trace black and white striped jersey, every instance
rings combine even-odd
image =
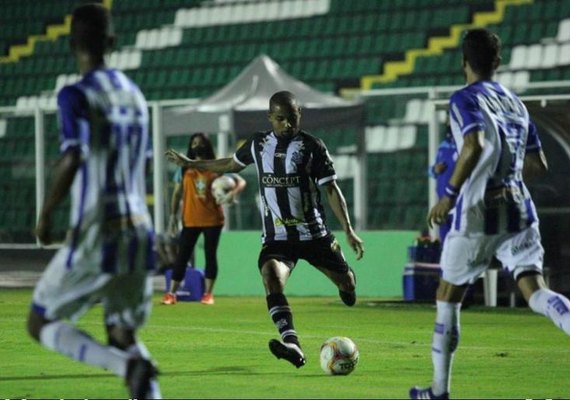
[[[238,164],[244,166],[255,164],[258,176],[261,212],[263,224],[263,242],[288,240],[289,241],[305,241],[321,238],[330,233],[326,223],[325,213],[321,204],[319,187],[337,179],[332,160],[323,141],[301,130],[294,138],[281,139],[271,131],[254,133],[237,151],[233,157]]]

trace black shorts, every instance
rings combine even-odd
[[[332,234],[322,238],[309,241],[300,241],[296,242],[288,241],[273,241],[265,243],[262,248],[258,261],[258,266],[259,270],[269,259],[275,259],[287,265],[291,271],[293,270],[298,260],[301,259],[305,260],[313,266],[341,273],[346,273],[349,269],[348,265],[338,242]]]

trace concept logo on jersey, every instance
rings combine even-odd
[[[282,176],[276,176],[272,174],[264,174],[261,179],[262,184],[266,187],[281,188],[297,187],[300,183],[300,176],[296,175]]]

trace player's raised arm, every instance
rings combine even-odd
[[[236,162],[233,158],[229,157],[212,160],[191,160],[183,154],[173,149],[168,149],[165,154],[168,160],[182,167],[187,167],[202,170],[206,170],[222,174],[229,172],[240,172],[244,167]]]

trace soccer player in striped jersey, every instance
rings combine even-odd
[[[567,298],[548,289],[542,275],[544,250],[541,244],[536,210],[524,181],[547,171],[547,164],[536,129],[525,106],[519,98],[492,78],[500,62],[500,39],[486,29],[474,29],[467,32],[463,41],[463,65],[467,86],[454,93],[450,100],[450,124],[459,153],[455,169],[446,188],[446,195],[428,212],[429,225],[444,223],[451,209],[455,209],[451,229],[444,243],[441,261],[442,275],[436,297],[437,312],[432,341],[433,380],[431,387],[424,389],[415,387],[409,391],[412,399],[445,399],[449,397],[452,358],[459,342],[460,330],[459,318],[461,303],[468,285],[476,280],[486,269],[494,255],[511,273],[532,310],[551,319],[557,327],[570,335],[570,303]]]
[[[345,305],[352,306],[356,301],[356,282],[354,273],[348,265],[337,241],[327,226],[318,186],[324,187],[329,204],[344,230],[348,243],[360,259],[363,254],[363,243],[352,228],[343,194],[336,183],[336,175],[332,160],[323,142],[300,129],[301,111],[294,93],[283,91],[274,94],[270,99],[269,117],[273,130],[255,134],[230,158],[194,161],[173,150],[166,151],[168,159],[180,165],[222,173],[229,172],[238,172],[250,164],[254,164],[257,171],[263,225],[262,246],[258,264],[266,292],[268,310],[282,340],[271,339],[269,343],[270,351],[278,358],[286,359],[298,368],[306,363],[293,322],[293,315],[284,292],[285,285],[298,260],[304,259],[321,271],[338,287],[340,296]]]
[[[83,77],[79,82],[63,88],[58,95],[59,118],[61,127],[61,155],[54,173],[53,184],[45,200],[36,229],[37,236],[43,244],[51,243],[52,215],[57,205],[70,193],[71,201],[70,228],[66,242],[51,261],[36,286],[28,321],[28,333],[43,346],[81,362],[106,369],[125,379],[131,398],[161,398],[155,369],[148,350],[135,335],[150,314],[152,291],[151,277],[155,267],[154,233],[150,215],[145,202],[145,165],[151,155],[147,104],[139,88],[120,71],[105,67],[104,55],[112,46],[114,39],[111,17],[107,9],[98,4],[86,4],[73,11],[71,29],[71,47]],[[101,344],[72,323],[99,301],[103,305],[108,344]]]

